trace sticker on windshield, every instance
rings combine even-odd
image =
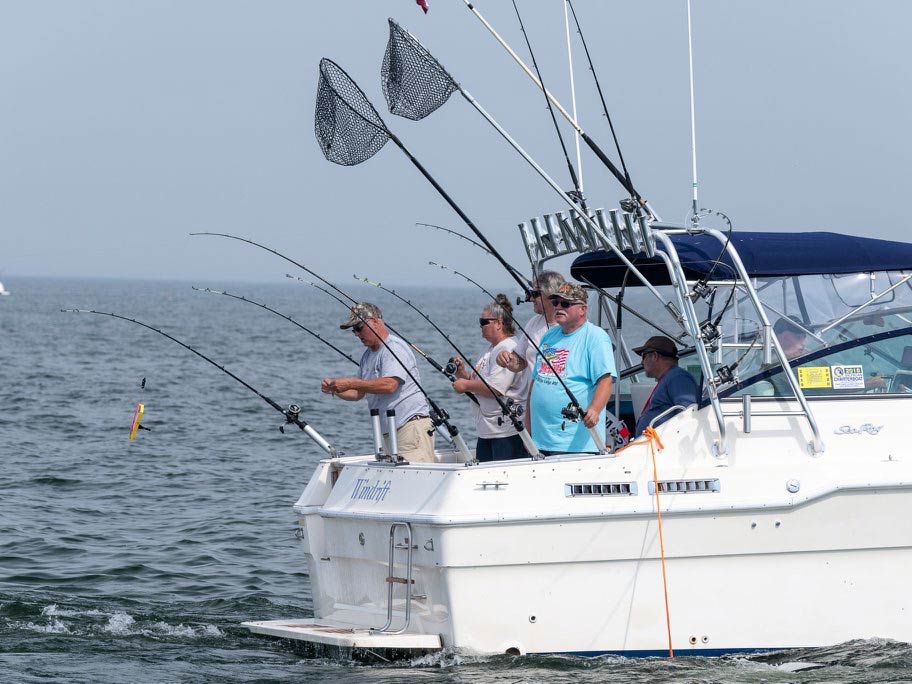
[[[835,389],[865,389],[863,365],[831,365],[832,379],[832,387]]]
[[[820,367],[801,367],[796,369],[798,377],[799,385],[802,389],[822,389],[831,388],[833,385],[831,378],[831,368],[828,366]]]

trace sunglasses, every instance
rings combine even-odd
[[[500,320],[496,318],[485,318],[481,317],[483,318],[479,318],[479,323],[481,327],[483,327],[493,321]]]
[[[542,290],[538,289],[533,289],[529,291],[529,297],[532,298],[537,298],[542,296]]]
[[[354,325],[353,325],[351,329],[354,334],[360,334],[363,329],[364,329],[365,325],[365,323],[359,323]]]
[[[566,309],[578,304],[583,304],[580,302],[573,302],[562,299],[557,297],[553,297],[548,299],[552,305],[552,306]]]

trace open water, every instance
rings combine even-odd
[[[0,303],[0,682],[470,682],[474,684],[526,682],[912,682],[912,646],[883,640],[856,641],[825,649],[791,651],[750,657],[651,659],[542,657],[472,657],[448,653],[380,666],[302,657],[280,643],[251,635],[237,625],[243,620],[312,616],[308,579],[291,509],[321,453],[302,433],[279,434],[281,416],[248,390],[171,341],[130,323],[99,316],[60,313],[61,307],[95,308],[131,316],[165,330],[218,361],[280,404],[300,403],[303,416],[335,445],[351,453],[367,450],[370,441],[364,406],[333,400],[319,393],[320,377],[350,373],[352,365],[287,322],[250,305],[190,290],[190,283],[22,279],[5,283],[14,293]],[[343,307],[310,288],[289,281],[274,285],[238,285],[227,289],[257,299],[292,316],[356,356],[362,352],[352,334],[337,330]],[[475,352],[483,346],[475,323],[484,297],[470,290],[404,290],[466,349]],[[445,342],[386,294],[350,288],[382,304],[391,323],[441,361],[451,354]],[[427,365],[420,366],[426,385],[473,442],[467,407]],[[149,431],[128,442],[128,429],[134,403],[144,401]],[[819,663],[818,669],[791,673],[783,662]]]

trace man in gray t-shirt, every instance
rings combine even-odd
[[[426,399],[412,378],[421,380],[413,352],[401,338],[390,334],[383,321],[379,307],[369,303],[360,303],[353,306],[349,319],[339,327],[351,330],[367,348],[361,357],[358,377],[322,379],[321,392],[334,395],[348,401],[358,401],[367,396],[368,407],[380,410],[381,419],[385,422],[387,408],[396,410],[396,433],[399,455],[407,460],[417,462],[434,462],[434,432]],[[383,435],[388,454],[390,449],[388,435]]]

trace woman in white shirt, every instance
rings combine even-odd
[[[503,398],[511,399],[524,406],[528,392],[529,372],[528,367],[516,372],[496,364],[497,355],[503,352],[513,352],[517,345],[511,305],[505,294],[498,294],[495,301],[487,305],[482,311],[479,321],[482,336],[488,343],[471,373],[467,371],[461,361],[457,360],[457,379],[453,384],[454,391],[461,393],[471,392],[479,400],[472,407],[478,439],[475,457],[480,461],[502,460],[528,457],[521,439],[510,421],[502,413],[500,406],[480,376]]]

